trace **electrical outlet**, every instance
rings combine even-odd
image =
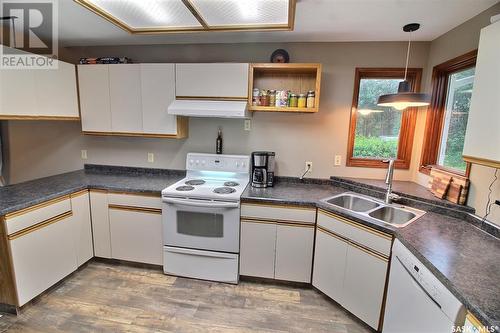
[[[81,159],[86,160],[87,158],[87,150],[81,150]]]
[[[154,153],[148,153],[147,158],[148,158],[148,162],[150,163],[154,163]]]
[[[245,119],[244,124],[244,130],[246,131],[250,131],[251,129],[251,120],[249,119]]]
[[[312,162],[308,161],[307,162],[306,160],[305,165],[304,171],[308,171],[306,172],[308,173],[312,172]]]
[[[334,164],[336,166],[340,166],[341,164],[341,155],[335,155]]]

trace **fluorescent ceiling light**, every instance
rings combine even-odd
[[[164,33],[194,31],[229,31],[252,30],[293,30],[296,0],[74,0],[74,1],[130,33]]]

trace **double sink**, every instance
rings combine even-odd
[[[387,204],[377,199],[370,197],[349,192],[347,192],[321,200],[323,202],[336,208],[344,211],[349,214],[362,219],[381,222],[397,227],[404,227],[421,217],[425,212],[420,210],[405,206],[394,204]]]

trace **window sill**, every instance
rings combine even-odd
[[[354,167],[377,168],[387,168],[387,163],[381,162],[384,160],[375,159],[353,158],[352,157],[347,159],[346,164],[347,167]],[[410,163],[404,160],[398,159],[395,162],[395,169],[401,169],[405,170],[409,169]]]
[[[426,166],[421,166],[419,171],[424,174],[429,175],[430,175],[431,168],[432,168],[444,171],[453,175],[455,175],[461,177],[469,178],[470,171],[470,167],[468,165],[465,172],[449,168],[444,167],[439,165],[430,165]]]

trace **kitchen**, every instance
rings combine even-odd
[[[357,148],[352,125],[364,119],[352,117],[362,83],[371,75],[367,69],[399,68],[397,76],[403,78],[409,35],[401,29],[406,23],[421,22],[420,30],[411,32],[409,79],[420,79],[420,91],[434,95],[433,69],[478,49],[481,58],[480,33],[500,11],[497,1],[452,3],[444,0],[434,10],[450,6],[460,13],[438,28],[424,18],[430,7],[381,1],[402,17],[384,26],[368,26],[388,14],[375,7],[358,35],[341,34],[328,13],[351,18],[356,7],[338,7],[301,1],[296,3],[294,32],[185,32],[178,34],[130,34],[78,2],[59,0],[59,59],[76,66],[75,75],[57,86],[54,97],[61,112],[76,114],[73,120],[46,120],[30,108],[40,102],[29,100],[29,85],[18,90],[19,70],[2,70],[2,115],[3,176],[9,185],[0,190],[3,229],[12,221],[19,240],[37,235],[36,230],[23,236],[23,225],[43,226],[52,217],[69,213],[82,219],[81,259],[61,258],[60,251],[40,253],[41,257],[21,259],[30,273],[32,261],[42,261],[54,271],[27,275],[49,279],[36,290],[21,290],[11,231],[4,232],[2,245],[11,258],[11,284],[2,285],[5,309],[19,311],[18,317],[2,316],[0,323],[13,331],[41,324],[43,330],[77,331],[103,311],[112,312],[87,330],[153,330],[188,331],[193,326],[169,326],[176,319],[208,329],[218,325],[227,330],[389,331],[392,262],[396,254],[417,260],[443,290],[443,294],[457,301],[452,325],[462,326],[467,315],[486,327],[498,325],[498,236],[498,184],[494,182],[496,144],[482,145],[493,166],[475,163],[470,167],[467,205],[459,205],[437,198],[427,189],[430,176],[420,168],[432,127],[427,125],[435,105],[402,112],[401,135],[407,145],[400,145],[394,172],[393,193],[402,197],[394,203],[425,214],[401,229],[367,216],[385,203],[387,164],[377,161],[369,165],[349,151]],[[183,253],[168,261],[162,246],[201,251],[210,250],[206,244],[173,244],[174,228],[162,231],[162,219],[173,220],[173,211],[164,200],[183,200],[192,194],[165,198],[165,191],[185,177],[199,179],[197,173],[218,170],[215,164],[227,159],[204,154],[215,154],[218,129],[222,130],[223,156],[243,158],[230,164],[242,168],[222,180],[239,182],[239,247],[217,251],[233,258],[231,276],[237,276],[237,285],[204,281],[221,279],[198,275],[199,281],[178,277],[196,274],[222,273],[225,269],[189,263],[191,257]],[[170,117],[168,97],[184,106],[190,97],[202,95],[205,88],[218,105],[216,112],[233,103],[246,105],[247,116],[236,119],[216,117],[179,117],[166,128],[159,117]],[[254,110],[253,88],[274,90],[289,89],[300,95],[314,90],[318,109],[298,112]],[[274,151],[274,187],[253,188],[252,152]],[[100,297],[107,287],[143,290],[150,300],[126,305],[132,295]],[[268,65],[270,77],[282,75],[308,78],[305,89],[266,84]],[[77,65],[81,58],[128,57],[133,63],[120,65]],[[404,321],[422,323],[421,317],[433,318],[432,303],[423,310],[410,303]],[[161,284],[167,292],[189,300],[184,313],[174,299],[156,298],[149,291]],[[45,322],[32,318],[53,312],[68,300],[83,305]],[[340,204],[365,200],[376,205],[366,214],[344,209]],[[269,63],[272,52],[284,48],[291,58],[288,64]],[[312,19],[307,15],[317,15],[318,23],[325,26],[323,34],[299,26]],[[125,307],[167,316],[148,320],[135,313],[125,314]],[[229,63],[241,71],[231,77],[231,69],[209,70],[212,65]],[[375,258],[356,267],[348,265],[347,256],[359,254],[354,260]],[[495,119],[492,113],[482,126],[480,132],[487,133]],[[352,197],[326,202],[345,192],[353,192],[362,199]],[[142,132],[147,127],[148,134],[173,133],[181,138],[155,137]],[[81,23],[90,22],[88,35],[77,34]],[[50,256],[57,256],[67,267],[51,266]],[[235,317],[252,311],[244,320],[223,314],[227,306]],[[123,306],[123,313],[110,310],[113,300]],[[29,242],[17,252],[22,256],[36,243]],[[72,244],[54,239],[54,243],[71,251]],[[143,111],[157,109],[156,118],[146,118]],[[201,272],[179,273],[179,270],[199,268]],[[109,122],[91,116],[109,114]],[[206,99],[199,99],[202,110],[208,110]],[[25,215],[35,221],[26,225],[21,221]],[[129,327],[112,325],[118,321],[131,323]],[[43,210],[54,205],[54,210],[44,217]],[[106,31],[113,36],[106,39],[97,32]],[[101,273],[102,285],[91,280]],[[153,286],[133,279],[154,280]],[[170,263],[176,272],[163,273]],[[358,267],[367,267],[365,280]],[[429,318],[425,328],[432,333],[432,324]],[[338,277],[341,288],[337,290],[333,282]],[[65,287],[72,296],[63,300]],[[491,131],[489,142],[499,141]],[[151,307],[164,301],[162,310]],[[230,95],[234,101],[216,100]],[[369,34],[372,29],[380,29],[375,37]],[[82,315],[81,321],[66,318]],[[234,319],[234,326],[223,326]],[[179,319],[171,311],[180,311]],[[200,295],[190,295],[190,288]],[[68,17],[76,19],[74,27]]]

